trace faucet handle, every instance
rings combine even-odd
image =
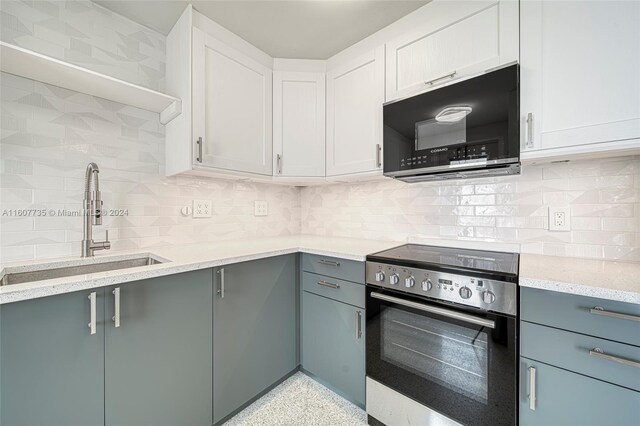
[[[110,243],[109,238],[108,234],[109,234],[108,230],[105,230],[105,240],[101,243],[103,249],[110,249],[111,247],[111,241]]]

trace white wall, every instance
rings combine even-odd
[[[379,182],[306,188],[302,189],[302,232],[311,234],[382,239],[403,239],[410,236],[444,239],[511,242],[522,244],[522,252],[578,257],[617,259],[640,261],[640,157],[619,158],[530,166],[523,166],[523,175],[510,177],[409,184],[388,180]],[[552,232],[548,230],[548,205],[557,206],[570,206],[572,215],[572,232]]]
[[[113,251],[125,249],[151,249],[159,245],[235,239],[244,237],[288,235],[299,233],[299,189],[190,177],[164,178],[164,126],[160,125],[156,114],[6,74],[0,74],[1,109],[0,170],[0,261],[79,255],[82,236],[82,218],[76,217],[8,217],[12,209],[65,209],[78,211],[82,206],[84,169],[91,160],[100,166],[100,182],[106,208],[128,209],[128,216],[105,218],[104,225],[95,228],[95,239],[103,239],[105,229],[109,229]],[[56,57],[151,88],[162,88],[164,79],[165,37],[87,1],[22,2],[1,0],[2,40]],[[194,219],[180,215],[180,208],[195,199],[213,199],[214,215],[211,219]],[[269,217],[253,217],[253,200],[268,200]]]
[[[2,73],[0,77],[1,106],[0,171],[0,213],[14,209],[76,210],[81,207],[84,170],[88,161],[96,161],[101,169],[100,179],[106,207],[129,210],[127,216],[106,218],[102,227],[97,227],[96,238],[102,238],[103,229],[109,228],[114,251],[122,249],[149,249],[161,245],[304,233],[398,240],[413,236],[465,240],[521,242],[523,251],[559,255],[640,261],[640,157],[619,158],[524,167],[523,176],[409,185],[389,180],[367,183],[334,185],[301,189],[191,177],[164,178],[164,130],[155,114]],[[153,88],[163,87],[165,37],[86,1],[21,2],[1,0],[3,40]],[[79,255],[82,225],[79,217],[14,217],[4,215],[0,217],[0,261]],[[567,233],[547,231],[547,205],[571,205],[573,230]],[[180,215],[180,208],[196,197],[214,201],[214,218],[194,219]],[[269,217],[253,217],[253,200],[266,199],[269,203]]]

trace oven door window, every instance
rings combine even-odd
[[[469,313],[448,305],[440,305],[386,290],[367,288],[367,335],[366,339],[367,355],[367,376],[464,425],[515,425],[516,399],[516,323],[514,318],[491,314],[477,315],[494,322],[495,327],[491,328],[377,299],[370,296],[371,291],[379,292],[427,305],[436,306],[450,311]]]
[[[381,332],[380,351],[382,360],[444,387],[455,393],[464,395],[486,405],[488,397],[488,334],[485,328],[472,329],[438,319],[424,316],[393,307],[387,307],[381,314],[380,320]]]

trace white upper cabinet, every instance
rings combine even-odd
[[[265,54],[198,13],[188,6],[167,37],[167,54],[166,83],[168,91],[179,95],[183,100],[183,113],[166,125],[166,175],[185,173],[222,177],[237,177],[267,180],[272,177],[272,59]]]
[[[327,176],[349,175],[370,172],[382,172],[382,118],[384,98],[384,47],[380,46],[363,55],[349,60],[332,68],[327,74],[327,99],[326,170]]]
[[[275,71],[273,79],[273,127],[274,143],[273,168],[275,177],[325,177],[325,73],[303,72]]]
[[[196,139],[202,138],[202,144],[195,153],[197,163],[203,166],[242,172],[268,175],[272,175],[272,70],[198,29],[193,28],[193,132]]]
[[[449,82],[455,79],[467,77],[497,66],[518,60],[518,1],[477,1],[475,2],[435,2],[426,6],[432,8],[429,19],[418,27],[409,30],[386,44],[386,101],[392,101]]]
[[[640,1],[621,1],[539,2],[527,1],[521,3],[521,144],[524,159],[551,156],[562,153],[573,154],[626,150],[633,145],[640,149],[640,142],[632,140],[640,137]]]

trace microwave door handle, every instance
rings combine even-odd
[[[493,329],[495,328],[495,322],[491,320],[443,308],[423,304],[375,292],[371,292],[371,297],[393,303],[422,311],[436,314],[461,321]]]

